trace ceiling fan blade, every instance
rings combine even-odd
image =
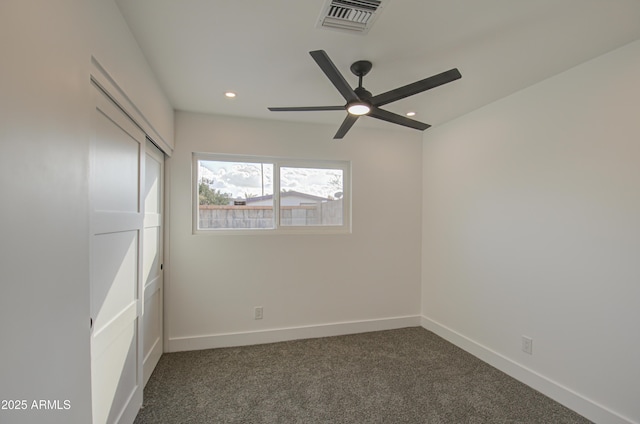
[[[410,119],[401,115],[396,114],[376,107],[372,107],[370,113],[369,111],[368,116],[396,124],[408,127],[419,130],[424,130],[430,127],[430,125],[425,123]]]
[[[333,138],[336,139],[342,139],[359,117],[358,115],[348,114],[342,124]]]
[[[356,94],[330,59],[324,50],[318,50],[316,51],[311,51],[310,54],[325,74],[345,99],[348,102],[352,102],[360,100]]]
[[[461,75],[457,68],[452,69],[430,77],[378,95],[372,97],[371,101],[374,106],[381,106],[413,95],[453,81],[461,78]]]
[[[332,111],[345,110],[345,106],[312,106],[308,107],[267,107],[271,111]]]

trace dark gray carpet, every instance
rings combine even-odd
[[[190,423],[434,423],[590,423],[586,419],[490,366],[423,328],[417,327],[397,330],[233,348],[164,354],[144,391],[144,404],[134,424]]]

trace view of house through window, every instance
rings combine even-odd
[[[248,228],[257,229],[274,228],[273,169],[273,163],[242,162],[205,160],[198,160],[198,229],[219,229]]]
[[[280,226],[289,226],[332,225],[342,225],[343,219],[342,213],[343,193],[343,169],[326,169],[291,167],[280,167]]]
[[[348,228],[348,187],[345,181],[348,177],[348,163],[333,161],[297,161],[289,159],[279,159],[241,156],[233,157],[218,155],[194,154],[195,184],[197,188],[197,207],[194,213],[195,230],[247,229],[276,230],[286,228]]]

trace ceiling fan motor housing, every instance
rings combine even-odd
[[[354,88],[354,91],[359,98],[360,100],[364,101],[369,102],[372,97],[372,93],[367,90],[361,86]]]

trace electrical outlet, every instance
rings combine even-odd
[[[522,338],[522,351],[530,355],[532,355],[533,340],[529,337],[523,335]]]
[[[263,307],[261,306],[259,306],[254,308],[254,318],[255,320],[259,320],[263,319]]]

